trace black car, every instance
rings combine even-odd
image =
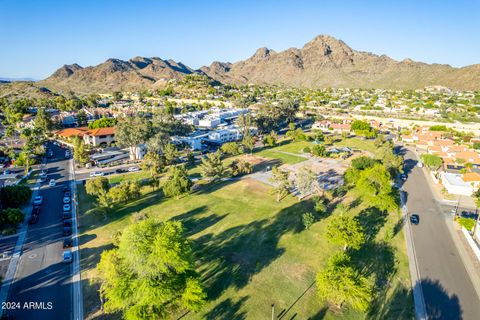
[[[64,220],[63,219],[63,223],[65,227],[71,227],[72,225],[72,220],[68,219]]]
[[[410,222],[413,224],[418,225],[419,223],[419,215],[417,214],[411,214],[410,217]]]
[[[32,215],[37,215],[37,217],[40,213],[40,207],[36,206],[34,206],[32,210]]]
[[[70,236],[72,233],[72,228],[70,227],[64,227],[63,230],[63,235],[66,236]]]
[[[71,195],[70,191],[66,191],[68,192],[64,192],[64,197],[71,197]]]
[[[64,193],[70,192],[70,188],[67,186],[66,185],[63,189],[63,193],[66,194]]]
[[[67,238],[64,238],[63,244],[63,248],[69,248],[73,246],[73,240],[69,237],[65,237]]]
[[[71,213],[67,212],[64,212],[62,216],[63,220],[71,219],[72,217]]]
[[[37,223],[39,219],[38,215],[32,215],[29,220],[28,223],[31,224],[35,224]]]
[[[118,168],[120,169],[116,169],[115,172],[116,173],[118,174],[128,172],[124,169]]]
[[[401,174],[400,177],[402,181],[406,181],[407,179],[407,175],[403,174]]]

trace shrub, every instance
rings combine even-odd
[[[305,230],[308,230],[315,221],[315,217],[312,213],[308,212],[303,214],[302,215],[302,222],[305,228]]]
[[[19,207],[24,204],[28,203],[32,195],[32,191],[28,186],[22,185],[18,185],[14,186],[7,186],[0,189],[0,200],[4,208],[15,208]]]

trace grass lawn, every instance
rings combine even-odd
[[[285,164],[293,164],[301,162],[306,160],[306,158],[301,156],[303,150],[306,146],[310,146],[314,145],[310,142],[305,141],[293,142],[289,140],[283,140],[280,145],[272,148],[258,150],[253,154],[267,158],[274,159],[278,160]],[[298,154],[299,156],[293,155]]]
[[[371,152],[375,156],[378,149],[374,145],[374,140],[370,139],[363,139],[355,137],[354,138],[350,138],[344,139],[341,141],[334,144],[336,146],[342,147],[344,146],[355,149],[359,149],[364,151]]]
[[[85,194],[83,186],[79,186],[81,259],[85,315],[93,319],[92,313],[99,307],[96,265],[103,250],[111,248],[112,236],[130,223],[132,213],[142,211],[150,216],[163,220],[174,219],[182,221],[187,235],[192,241],[197,263],[197,271],[201,274],[210,300],[201,312],[188,314],[182,319],[270,319],[272,302],[277,315],[283,311],[285,319],[365,319],[400,319],[413,318],[411,314],[412,307],[409,292],[409,276],[403,234],[399,231],[390,242],[394,249],[387,249],[380,245],[359,252],[368,258],[369,268],[378,269],[381,264],[394,271],[382,285],[384,289],[374,312],[375,316],[362,314],[347,309],[340,315],[331,312],[316,296],[314,281],[316,272],[322,268],[330,255],[340,248],[327,242],[324,237],[325,227],[331,216],[318,221],[308,230],[304,231],[301,222],[301,213],[313,210],[309,201],[300,202],[295,198],[288,196],[278,204],[269,192],[269,187],[252,179],[236,180],[204,186],[194,194],[187,195],[179,200],[162,198],[157,192],[145,193],[142,198],[116,210],[108,219],[92,212],[92,200]],[[371,226],[376,232],[375,236],[381,239],[387,230],[397,224],[398,216],[387,216],[381,225],[377,223]],[[366,209],[360,205],[353,209],[360,213]]]
[[[139,181],[145,179],[150,178],[150,175],[148,171],[140,170],[142,171],[133,172],[131,173],[117,174],[109,176],[108,177],[110,184],[116,184],[121,182],[122,181],[126,181],[137,180]]]

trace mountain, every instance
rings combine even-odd
[[[73,91],[79,93],[104,92],[112,92],[117,90],[124,91],[133,91],[145,88],[150,88],[164,85],[169,79],[181,79],[185,75],[196,72],[182,63],[178,63],[172,60],[163,60],[156,57],[152,58],[136,57],[126,61],[115,59],[109,59],[101,64],[84,68],[77,64],[65,65],[58,69],[49,77],[44,80],[38,82],[38,84],[52,89],[61,92]]]
[[[226,83],[245,84],[274,84],[298,87],[318,88],[333,87],[377,88],[394,89],[414,89],[432,85],[441,85],[460,90],[469,90],[480,89],[480,65],[474,65],[462,68],[455,68],[448,65],[420,63],[408,59],[397,61],[385,55],[379,55],[354,50],[342,41],[326,35],[320,35],[306,44],[300,49],[292,48],[279,52],[266,48],[260,48],[249,59],[231,64],[227,63],[215,62],[208,67],[200,68],[203,72],[216,80]]]
[[[189,74],[196,73],[205,74],[219,82],[233,84],[271,84],[295,87],[317,88],[332,87],[403,89],[415,89],[433,85],[440,85],[461,90],[480,90],[480,64],[459,68],[455,68],[448,65],[423,63],[410,60],[397,61],[385,55],[380,55],[354,50],[342,41],[326,35],[319,35],[299,49],[293,48],[278,52],[267,48],[260,48],[248,59],[234,63],[215,61],[209,66],[194,70],[179,62],[157,58],[136,57],[129,60],[110,59],[98,65],[83,68],[77,64],[65,65],[37,84],[59,92],[73,91],[78,93],[109,92],[118,90],[131,91],[164,86],[168,80],[174,79],[178,80]]]
[[[14,99],[21,98],[44,99],[48,99],[53,98],[57,96],[57,94],[44,87],[38,85],[35,82],[19,81],[10,82],[6,81],[0,81],[0,98],[4,98]]]

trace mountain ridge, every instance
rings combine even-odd
[[[112,58],[95,66],[82,67],[77,64],[65,65],[58,69],[49,77],[39,82],[40,85],[57,90],[70,90],[83,93],[94,92],[109,92],[117,90],[133,91],[146,88],[154,88],[165,86],[169,80],[179,80],[189,74],[204,74],[217,81],[228,84],[253,84],[311,88],[336,87],[399,89],[415,89],[433,85],[440,85],[460,90],[480,90],[480,64],[457,68],[444,64],[431,64],[414,61],[408,58],[398,61],[386,55],[379,55],[368,52],[354,50],[343,41],[327,35],[319,35],[300,48],[289,48],[280,52],[264,47],[257,49],[251,57],[234,63],[214,61],[209,65],[195,70],[182,63],[170,59],[166,60],[156,57],[147,58],[137,56],[126,61]]]

